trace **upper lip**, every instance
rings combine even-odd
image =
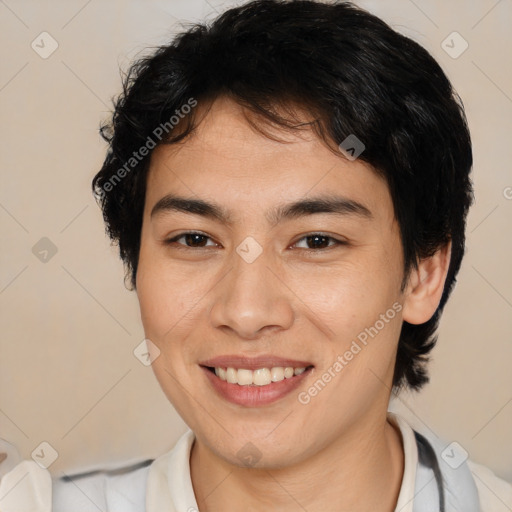
[[[238,369],[247,369],[254,370],[262,368],[283,367],[303,368],[304,367],[312,366],[312,363],[307,361],[293,359],[283,358],[272,355],[261,355],[257,357],[252,357],[237,355],[222,355],[199,362],[200,366],[226,368],[230,367]]]

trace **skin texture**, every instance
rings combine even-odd
[[[394,511],[403,473],[403,453],[400,434],[386,420],[396,352],[402,320],[420,324],[432,316],[439,302],[449,261],[449,246],[423,262],[411,273],[406,291],[399,290],[403,275],[403,259],[399,231],[387,185],[366,163],[334,154],[308,130],[297,133],[276,131],[286,143],[269,139],[251,128],[238,104],[224,98],[216,100],[195,133],[179,144],[157,147],[152,155],[147,187],[137,281],[137,291],[146,336],[162,351],[152,366],[164,393],[196,435],[190,461],[192,481],[201,512],[224,510],[343,511]],[[255,356],[265,353],[312,362],[314,369],[297,390],[278,401],[261,407],[245,407],[229,403],[216,394],[198,364],[208,358],[228,354]],[[271,225],[264,214],[276,205],[332,193],[360,202],[372,213],[371,218],[356,215],[317,213]],[[373,325],[396,302],[403,308],[307,405],[298,402],[297,393],[308,389],[349,347],[358,334]],[[232,214],[232,226],[191,213],[164,211],[151,216],[151,210],[162,197],[169,193],[216,202]],[[263,251],[253,263],[246,263],[235,250],[248,235],[255,239]],[[249,441],[261,452],[261,459],[251,468],[245,467],[236,454]],[[191,248],[184,237],[169,245],[164,241],[189,230],[200,231],[209,237]],[[328,239],[317,249],[303,237],[317,232],[347,242],[341,246]]]

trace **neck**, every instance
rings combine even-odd
[[[230,464],[217,456],[196,438],[192,449],[190,461],[192,482],[200,511],[237,510],[259,511],[274,510],[284,511],[305,510],[312,512],[336,510],[348,510],[393,512],[398,498],[403,474],[404,458],[400,432],[384,418],[381,422],[366,425],[364,429],[359,428],[344,434],[325,449],[295,465],[269,469],[261,468],[245,468]]]

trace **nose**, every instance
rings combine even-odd
[[[238,255],[234,254],[233,265],[224,277],[213,290],[213,305],[210,311],[210,320],[215,328],[232,331],[242,340],[257,340],[269,332],[289,329],[294,322],[294,311],[292,305],[292,293],[283,282],[278,268],[264,252],[252,262],[248,262]]]

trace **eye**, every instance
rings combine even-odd
[[[299,247],[299,248],[311,251],[318,252],[318,250],[326,249],[340,245],[346,245],[347,242],[336,239],[328,235],[321,233],[312,233],[303,237],[293,244],[291,246],[297,246],[300,242],[305,241],[306,247]],[[185,232],[165,241],[166,245],[176,244],[182,248],[193,248],[214,247],[219,245],[214,242],[208,246],[206,241],[212,239],[208,236],[199,232]],[[185,243],[178,242],[183,239]]]
[[[176,243],[185,247],[193,248],[197,248],[208,247],[204,242],[208,239],[212,239],[205,234],[198,232],[185,232],[165,241],[165,244],[168,245]],[[177,241],[184,238],[185,244],[177,242]],[[218,245],[214,243],[213,246]]]
[[[294,245],[296,246],[301,241],[306,241],[306,247],[299,247],[308,250],[324,249],[339,245],[345,245],[346,242],[321,233],[311,233],[298,240]],[[329,241],[334,242],[329,246]]]

